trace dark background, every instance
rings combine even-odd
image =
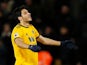
[[[14,65],[15,58],[14,60],[13,50],[10,37],[11,33],[11,32],[13,28],[18,22],[15,21],[12,16],[12,11],[17,7],[23,5],[27,5],[29,8],[32,15],[33,21],[31,23],[36,27],[40,34],[42,34],[44,36],[51,38],[55,40],[63,40],[72,39],[74,41],[78,48],[75,50],[71,50],[59,47],[53,46],[49,46],[43,45],[39,43],[37,44],[41,45],[42,49],[42,50],[49,51],[53,58],[52,65],[61,65],[61,61],[62,63],[62,65],[87,65],[87,55],[86,51],[87,47],[87,29],[87,0],[0,0],[0,65]]]

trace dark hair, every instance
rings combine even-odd
[[[18,19],[18,17],[21,16],[21,11],[22,9],[26,9],[29,10],[29,9],[26,5],[22,5],[22,6],[15,8],[13,12],[13,16],[17,21]]]

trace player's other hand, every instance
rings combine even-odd
[[[71,49],[77,50],[78,48],[72,40],[64,40],[66,41],[61,41],[61,46],[66,48]]]
[[[33,51],[35,52],[39,52],[41,49],[41,47],[37,45],[29,45],[29,47],[28,48]]]

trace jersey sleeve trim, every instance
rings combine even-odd
[[[38,39],[40,35],[37,37],[35,38]]]
[[[15,43],[15,39],[19,38],[21,37],[17,37],[15,38],[14,37],[14,41]]]

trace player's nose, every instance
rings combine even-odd
[[[31,15],[31,13],[28,13],[28,15]]]

